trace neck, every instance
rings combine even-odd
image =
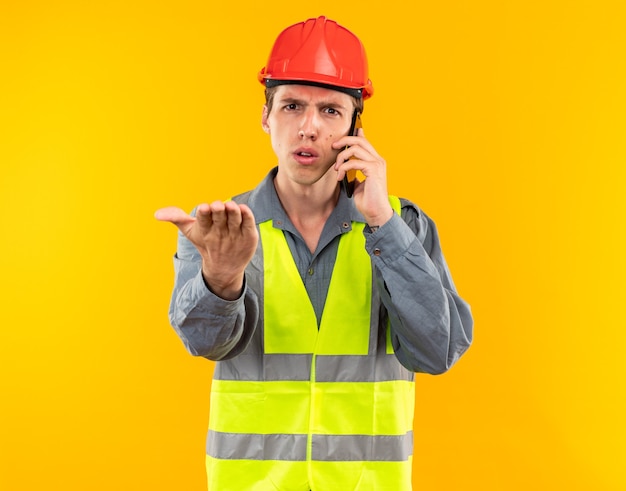
[[[333,179],[325,183],[320,181],[313,185],[302,185],[289,181],[285,182],[278,178],[274,178],[274,184],[278,197],[290,220],[302,236],[311,252],[315,251],[325,224],[337,203],[340,191],[339,185],[332,174]]]
[[[290,180],[280,178],[284,176],[279,172],[274,179],[274,185],[281,203],[290,217],[294,216],[304,219],[308,217],[324,215],[326,219],[336,205],[339,197],[340,190],[339,183],[336,181],[334,172],[328,172],[318,181],[312,184],[300,184]]]

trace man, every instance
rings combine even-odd
[[[198,205],[194,217],[175,207],[158,210],[156,218],[174,223],[181,231],[175,260],[176,278],[169,319],[190,352],[217,361],[212,386],[207,453],[208,483],[211,491],[274,490],[411,490],[412,432],[414,397],[414,372],[441,373],[449,369],[469,347],[472,337],[472,319],[469,307],[457,294],[442,254],[434,223],[411,202],[387,195],[386,164],[362,131],[350,134],[366,99],[373,94],[364,47],[355,35],[324,16],[291,26],[280,34],[259,79],[267,88],[261,126],[268,133],[279,164],[257,188],[229,201]],[[349,184],[343,177],[358,169],[366,178]]]

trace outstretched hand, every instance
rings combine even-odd
[[[198,250],[202,258],[202,271],[206,284],[216,295],[228,300],[233,300],[239,296],[243,287],[244,271],[254,254],[258,241],[258,234],[253,213],[248,206],[230,201],[226,202],[216,201],[210,204],[202,204],[197,207],[195,216],[191,216],[178,207],[168,207],[157,210],[155,214],[156,219],[173,223]]]

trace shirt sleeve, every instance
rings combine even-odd
[[[235,356],[245,349],[255,329],[259,311],[257,298],[253,291],[245,284],[239,298],[232,301],[222,299],[211,292],[204,281],[201,271],[201,257],[193,245],[179,231],[177,253],[174,257],[175,283],[170,304],[169,315],[170,322],[183,342],[188,352],[195,356],[201,356],[214,360],[221,360]]]
[[[469,306],[457,293],[441,249],[436,226],[432,220],[410,203],[403,201],[403,218],[395,214],[389,221],[374,232],[366,231],[366,249],[371,256],[375,267],[376,281],[390,322],[392,344],[397,358],[407,369],[417,372],[440,374],[451,368],[471,344],[473,333],[473,320]]]

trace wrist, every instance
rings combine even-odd
[[[392,217],[394,213],[393,209],[390,208],[389,210],[382,214],[370,217],[366,217],[366,222],[372,232],[374,232],[387,223]]]
[[[232,279],[220,278],[216,278],[207,274],[207,273],[203,268],[202,273],[203,280],[206,286],[211,292],[222,299],[230,301],[235,300],[240,297],[244,283],[243,275],[237,277]]]

